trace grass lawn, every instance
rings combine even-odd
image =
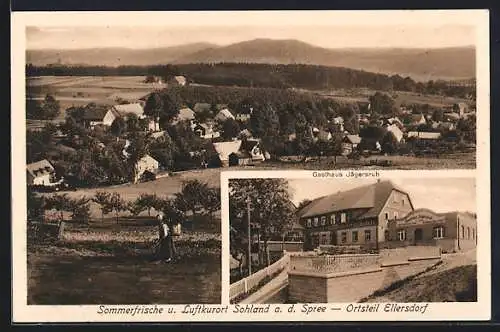
[[[369,302],[473,302],[477,301],[477,265],[464,265],[436,273],[422,275],[421,277],[415,278],[396,289],[385,294],[381,297],[372,298]]]

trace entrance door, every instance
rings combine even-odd
[[[423,240],[423,230],[421,228],[417,228],[416,230],[415,228],[414,234],[414,238],[415,242],[419,242]]]

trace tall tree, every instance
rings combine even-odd
[[[243,237],[247,230],[247,224],[248,212],[247,205],[249,202],[250,208],[250,222],[259,229],[261,239],[264,245],[264,251],[268,253],[268,242],[274,234],[281,234],[288,224],[293,222],[294,218],[295,209],[290,200],[291,195],[288,181],[281,179],[232,179],[229,184],[230,212],[230,226]],[[270,264],[269,259],[266,254],[266,265]]]
[[[194,217],[197,211],[204,207],[204,203],[209,194],[209,189],[207,184],[196,179],[183,182],[181,191],[178,193],[176,195],[182,203],[187,210],[188,211],[192,211]]]
[[[376,92],[375,94],[369,97],[370,104],[370,108],[371,112],[388,115],[393,115],[396,111],[395,106],[395,102],[392,97],[384,93]]]
[[[49,209],[54,209],[60,213],[60,220],[64,220],[64,214],[62,214],[66,211],[70,211],[71,207],[71,201],[69,198],[68,194],[56,194],[51,196],[47,197],[46,202],[46,207]]]
[[[117,117],[112,123],[110,129],[111,133],[117,137],[119,137],[121,136],[125,133],[127,129],[127,125],[125,121],[122,117]]]
[[[223,122],[222,127],[222,137],[226,140],[230,140],[238,136],[238,135],[240,131],[240,127],[237,121],[231,118],[230,118]]]

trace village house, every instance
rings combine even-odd
[[[389,235],[385,247],[391,248],[412,245],[430,245],[440,247],[443,252],[450,252],[466,251],[475,248],[477,244],[477,222],[475,214],[464,212],[459,212],[437,213],[428,209],[418,209],[409,213],[394,220],[390,220],[388,224]]]
[[[167,85],[170,86],[186,86],[187,84],[187,79],[183,76],[174,76],[170,78],[169,78],[167,82]]]
[[[460,119],[460,115],[458,113],[452,112],[447,112],[443,114],[443,117],[444,121],[454,122],[455,123]]]
[[[350,154],[357,149],[358,145],[361,143],[361,139],[359,135],[345,135],[341,143],[342,155],[348,155]]]
[[[394,135],[398,143],[402,141],[403,140],[404,134],[398,126],[399,125],[394,124],[390,124],[392,125],[386,125],[386,130]]]
[[[193,112],[194,110],[195,114],[197,114],[205,112],[207,112],[211,111],[211,104],[209,103],[196,103],[193,108]]]
[[[86,108],[82,116],[83,125],[87,128],[94,129],[95,127],[100,125],[105,126],[111,126],[115,119],[121,116],[114,108],[106,105],[94,105],[96,107]]]
[[[427,123],[426,119],[424,115],[420,113],[421,114],[411,114],[408,119],[409,125],[412,126],[417,126],[422,125]]]
[[[248,140],[237,140],[225,142],[221,142],[213,143],[213,146],[223,167],[252,164],[252,163],[264,161],[266,159],[264,153],[260,147],[260,141],[256,139],[250,139]]]
[[[198,136],[205,139],[209,139],[216,138],[220,137],[220,132],[214,129],[213,125],[204,123],[200,124],[196,124],[193,129],[194,133]]]
[[[217,114],[214,119],[219,122],[223,122],[229,119],[231,119],[235,120],[235,119],[234,115],[230,112],[228,108],[222,108]]]
[[[440,138],[441,138],[441,133],[437,132],[432,132],[414,131],[410,131],[407,133],[407,137],[409,138],[413,138],[425,140],[436,140]]]
[[[33,163],[27,164],[26,168],[27,170],[27,185],[33,185],[50,186],[53,182],[55,175],[55,170],[51,163],[48,160],[44,159]]]
[[[235,118],[236,120],[241,122],[245,122],[249,121],[253,112],[253,108],[251,108],[247,111],[243,111],[239,113],[236,114]]]
[[[155,174],[158,172],[159,168],[159,162],[148,154],[145,155],[145,156],[138,160],[134,166],[135,171],[134,174],[134,183],[137,183],[146,172],[151,172],[149,173]]]
[[[253,137],[252,133],[247,129],[243,129],[243,131],[242,129],[238,135],[239,138],[244,139],[248,139]]]
[[[195,119],[195,114],[193,110],[192,110],[188,107],[183,107],[185,108],[181,108],[178,113],[174,120],[172,122],[174,125],[180,122],[186,121],[190,121],[192,124]]]
[[[315,200],[305,207],[300,212],[301,223],[305,228],[311,247],[315,248],[321,245],[359,245],[374,249],[386,241],[389,235],[388,225],[389,221],[406,215],[414,210],[409,194],[389,181],[379,181],[373,184],[363,186],[319,198]]]
[[[139,103],[133,103],[129,104],[121,104],[112,106],[112,109],[121,117],[126,120],[127,118],[130,114],[134,114],[137,118],[142,119],[146,117],[144,114],[144,110],[143,106]]]

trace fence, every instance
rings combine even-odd
[[[290,262],[290,257],[287,253],[283,257],[271,265],[265,268],[260,270],[253,274],[230,285],[229,296],[231,300],[240,295],[249,291],[260,283],[263,279],[276,273],[282,270],[288,266]]]
[[[53,223],[32,222],[28,222],[27,229],[28,241],[32,242],[49,241],[53,241],[61,239],[63,235],[65,227],[65,222]]]
[[[290,271],[330,273],[345,272],[362,269],[365,269],[373,267],[375,268],[380,266],[380,256],[376,254],[357,254],[355,255],[332,255],[310,256],[291,256],[290,261]]]

